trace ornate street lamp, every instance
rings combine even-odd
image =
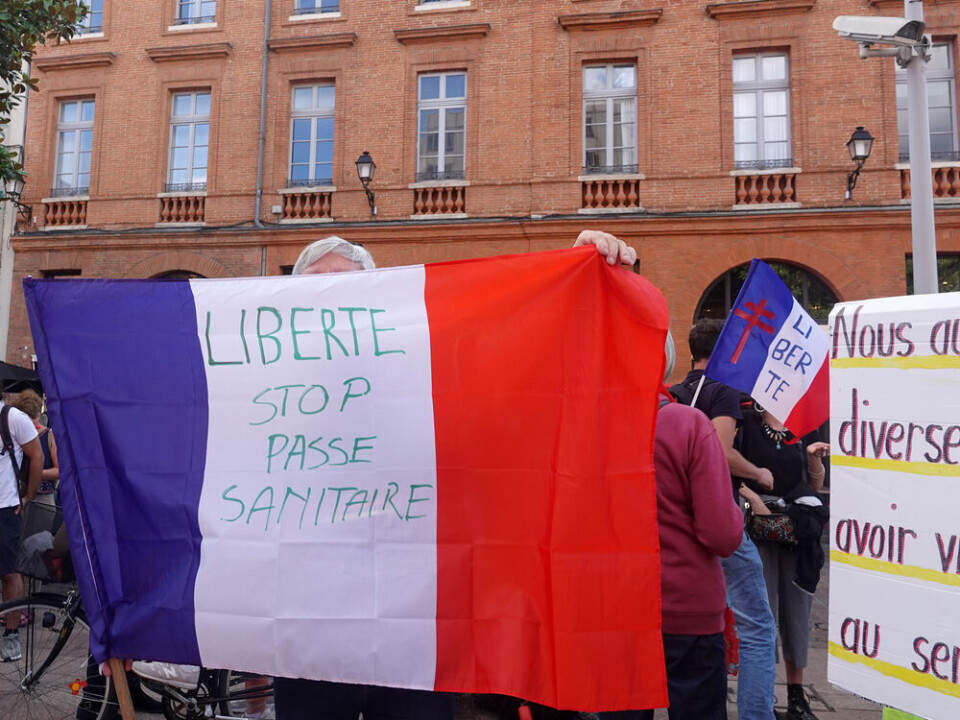
[[[874,138],[862,126],[858,126],[851,136],[850,140],[846,144],[851,158],[856,164],[856,169],[852,172],[848,174],[847,183],[846,199],[852,199],[852,194],[863,166],[870,155]]]
[[[367,197],[372,216],[376,216],[377,212],[374,193],[368,188],[373,178],[376,166],[368,151],[364,151],[356,162],[357,173]]]
[[[10,180],[7,184],[2,197],[0,197],[0,201],[4,200],[8,200],[14,204],[17,209],[18,213],[28,218],[30,217],[32,211],[31,207],[21,203],[20,200],[25,184],[25,178],[20,177]]]

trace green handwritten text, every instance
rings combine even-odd
[[[211,366],[251,364],[257,362],[265,366],[287,358],[297,361],[312,361],[367,356],[377,357],[394,354],[407,354],[404,349],[390,346],[387,334],[397,330],[384,324],[385,309],[354,306],[340,306],[333,308],[293,307],[287,310],[266,306],[259,306],[248,313],[247,309],[207,311],[204,334],[207,364]],[[253,328],[248,327],[248,316],[254,317]],[[259,349],[259,353],[251,354],[249,344]]]
[[[322,435],[308,440],[307,436],[300,434],[288,435],[276,432],[268,437],[267,464],[268,474],[278,470],[313,471],[325,466],[336,467],[360,463],[369,463],[373,460],[364,454],[373,451],[376,436],[356,437],[346,441],[341,437],[326,438]]]
[[[291,486],[257,486],[244,490],[234,483],[221,494],[221,500],[230,505],[229,512],[219,518],[223,523],[238,523],[267,531],[273,524],[303,530],[305,525],[335,524],[368,519],[382,515],[393,518],[400,522],[411,522],[430,517],[429,509],[435,500],[433,484],[402,485],[390,480],[384,486],[367,489],[350,486],[308,486],[295,488]]]
[[[253,426],[263,425],[278,417],[285,417],[298,414],[305,416],[316,415],[323,412],[329,405],[330,393],[324,385],[288,384],[265,389],[252,398],[253,405],[265,408],[265,417],[249,424]],[[360,376],[345,379],[336,391],[340,399],[338,412],[343,413],[349,401],[369,395],[373,386],[368,379]]]

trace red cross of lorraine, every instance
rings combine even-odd
[[[748,322],[742,334],[738,344],[731,358],[731,363],[736,365],[752,329],[756,327],[763,331],[772,335],[775,329],[770,325],[764,322],[763,318],[772,319],[775,314],[770,310],[766,309],[767,300],[763,299],[757,305],[750,301],[745,302],[744,306],[752,312],[749,314],[740,308],[736,308],[732,313]]]

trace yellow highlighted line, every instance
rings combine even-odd
[[[953,369],[960,368],[960,356],[952,355],[943,356],[935,355],[928,356],[854,358],[838,358],[830,360],[830,367],[839,369],[852,368],[886,368],[909,369]]]
[[[883,458],[865,458],[840,454],[832,454],[830,460],[832,465],[862,468],[870,470],[883,470],[916,474],[938,476],[960,476],[960,464],[954,465],[943,463],[933,463],[895,460]]]
[[[960,698],[960,685],[955,684],[948,680],[941,679],[932,674],[921,673],[910,668],[906,668],[884,661],[854,653],[845,649],[840,645],[831,641],[829,645],[829,653],[837,659],[853,664],[859,664],[876,671],[884,675],[914,686],[924,688],[945,695]]]
[[[960,575],[912,565],[902,565],[869,557],[864,557],[835,549],[831,549],[830,554],[831,561],[889,575],[904,577],[951,586],[960,587]]]

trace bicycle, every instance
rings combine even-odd
[[[166,720],[230,720],[247,717],[247,701],[273,698],[273,684],[255,684],[251,682],[265,679],[262,675],[229,670],[201,668],[197,688],[185,690],[143,676],[139,679],[143,686],[159,695]]]
[[[0,619],[12,612],[25,619],[20,628],[21,657],[15,661],[0,663],[0,717],[15,720],[113,720],[120,715],[112,678],[102,676],[89,650],[89,626],[74,577],[69,554],[49,548],[64,530],[60,507],[30,503],[23,514],[18,569],[29,581],[27,596],[0,604]],[[221,670],[204,670],[198,687],[193,692],[182,692],[167,686],[153,688],[130,672],[126,675],[135,707],[163,712],[169,720],[206,720],[217,717],[236,718],[245,715],[246,700],[272,696],[272,687],[247,688],[246,681],[256,676]]]
[[[89,627],[76,586],[68,586],[65,591],[51,588],[0,604],[0,618],[11,612],[19,612],[24,620],[20,626],[21,658],[15,661],[0,663],[0,717],[23,720],[111,720],[116,717],[118,708],[111,678],[103,677],[89,652]]]
[[[120,715],[112,678],[102,676],[89,651],[89,628],[76,585],[46,587],[21,598],[0,604],[0,618],[11,612],[19,612],[26,620],[20,627],[21,658],[16,661],[0,663],[0,717],[18,720],[113,720]],[[227,670],[202,669],[198,688],[186,692],[160,683],[140,679],[141,689],[130,688],[135,697],[146,689],[157,696],[167,720],[222,720],[246,717],[246,700],[273,697],[272,685],[254,688],[247,688],[247,681],[263,676]]]

